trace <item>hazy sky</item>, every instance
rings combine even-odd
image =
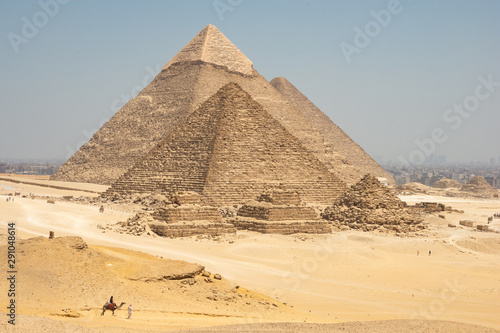
[[[268,80],[283,75],[302,92],[372,156],[417,162],[431,153],[446,154],[449,161],[486,160],[500,155],[500,1],[289,1],[212,0],[206,1],[95,1],[69,0],[12,1],[0,0],[0,159],[17,158],[66,158],[80,147],[124,102],[138,93],[175,54],[207,24],[215,24],[254,64],[254,68]]]

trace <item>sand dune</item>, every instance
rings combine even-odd
[[[411,331],[411,319],[427,321],[422,332],[482,332],[476,327],[457,324],[461,323],[500,329],[500,319],[497,314],[500,307],[500,235],[459,226],[449,229],[448,223],[457,225],[462,218],[485,223],[488,216],[500,211],[500,200],[412,196],[402,198],[407,201],[441,201],[465,213],[446,213],[444,219],[431,214],[426,219],[431,225],[426,235],[417,237],[398,237],[386,234],[349,231],[317,236],[304,235],[284,236],[244,232],[216,239],[141,237],[104,231],[96,225],[111,225],[130,216],[129,212],[107,208],[104,214],[98,213],[97,207],[66,202],[48,203],[44,200],[16,198],[15,202],[7,202],[0,197],[2,216],[1,243],[5,244],[5,221],[16,221],[18,237],[25,239],[35,236],[47,236],[52,229],[59,236],[79,236],[102,258],[113,258],[119,264],[104,267],[106,272],[125,284],[117,291],[123,291],[131,281],[123,271],[139,273],[145,259],[128,251],[133,250],[155,256],[185,261],[205,266],[208,271],[221,274],[232,287],[237,285],[293,307],[275,315],[257,306],[254,311],[244,312],[238,307],[219,302],[216,309],[196,300],[195,294],[174,301],[158,299],[158,293],[140,289],[134,295],[136,310],[131,321],[124,320],[125,310],[116,318],[98,316],[99,308],[109,295],[111,286],[100,287],[96,282],[90,294],[73,288],[64,282],[54,298],[26,294],[18,300],[26,305],[19,318],[31,322],[46,319],[28,317],[33,315],[54,319],[56,325],[61,322],[89,328],[106,327],[106,330],[156,331],[243,323],[300,322],[307,325],[284,324],[279,330],[334,331],[342,326],[306,326],[313,323],[363,322],[346,324],[345,328],[354,331]],[[66,307],[80,314],[78,318],[59,316]],[[40,196],[47,192],[63,195],[71,191],[39,188]],[[33,258],[26,262],[25,278],[32,278]],[[162,311],[151,311],[146,305],[166,302]],[[0,182],[23,192],[28,185]],[[273,331],[273,326],[256,326],[254,332]],[[134,271],[124,268],[127,261],[138,264]],[[500,231],[500,220],[496,218],[491,226]],[[203,311],[187,309],[196,306],[202,307]],[[65,276],[78,279],[80,274]],[[363,323],[366,321],[383,321],[379,323]],[[0,187],[0,194],[9,191]],[[135,281],[148,285],[152,282]]]

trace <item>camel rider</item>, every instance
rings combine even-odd
[[[113,296],[111,296],[109,303],[114,305],[115,307],[116,305],[113,300]]]

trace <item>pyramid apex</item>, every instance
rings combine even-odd
[[[235,90],[239,90],[244,91],[238,83],[234,82],[229,82],[221,88],[220,89],[219,91]]]
[[[272,79],[271,82],[275,81],[276,82],[290,82],[284,77],[276,77]]]
[[[230,71],[238,72],[249,75],[253,74],[253,63],[225,36],[213,24],[208,24],[180,51],[163,67],[163,71],[175,63],[201,61],[212,64],[225,67]]]

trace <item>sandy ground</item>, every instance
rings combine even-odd
[[[106,327],[106,330],[152,331],[257,322],[298,321],[307,323],[340,323],[353,321],[385,321],[380,331],[403,331],[397,325],[413,328],[409,319],[426,320],[429,329],[420,331],[447,331],[475,332],[480,330],[471,326],[463,326],[463,331],[448,325],[457,325],[456,322],[482,326],[500,330],[500,233],[486,232],[458,226],[450,229],[448,223],[458,225],[459,220],[473,220],[485,225],[487,217],[500,211],[500,200],[448,198],[447,197],[407,196],[401,198],[410,203],[422,201],[442,202],[466,213],[445,213],[445,220],[433,214],[426,219],[431,225],[426,237],[397,237],[393,235],[347,231],[329,235],[309,235],[281,236],[242,232],[215,240],[197,238],[165,239],[160,237],[139,237],[105,231],[96,227],[125,220],[132,215],[125,211],[107,209],[102,215],[97,211],[97,207],[58,201],[49,205],[45,200],[16,197],[14,202],[6,202],[2,194],[17,190],[51,196],[75,195],[75,192],[0,181],[1,241],[6,244],[5,233],[7,222],[16,222],[17,235],[21,240],[34,236],[46,236],[53,230],[57,236],[81,236],[92,248],[99,249],[98,245],[139,251],[164,258],[183,260],[205,266],[211,272],[219,273],[234,285],[239,285],[292,306],[296,313],[292,317],[286,310],[277,317],[269,311],[247,314],[245,318],[212,316],[217,311],[205,311],[204,316],[184,312],[160,313],[146,309],[137,309],[131,322],[110,316],[105,319],[83,316],[79,318],[40,315],[65,324],[93,328]],[[23,315],[37,315],[20,307],[18,312]],[[500,219],[495,219],[491,227],[500,230]],[[437,322],[438,328],[431,327],[435,321],[450,321],[456,324]],[[269,328],[259,328],[256,331],[277,331]],[[386,320],[405,320],[406,324]],[[294,331],[283,326],[277,330]],[[92,308],[98,308],[100,304],[87,305]],[[302,331],[312,331],[304,326]],[[42,309],[44,300],[39,300]]]

